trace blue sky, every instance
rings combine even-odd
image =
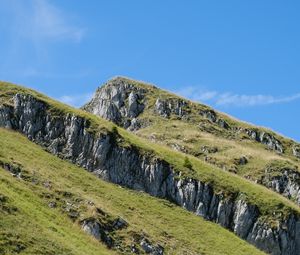
[[[28,86],[68,103],[78,106],[86,102],[97,87],[113,76],[121,75],[153,83],[160,87],[180,94],[194,100],[203,102],[243,120],[259,125],[269,127],[276,131],[300,141],[299,123],[300,95],[300,1],[262,0],[195,1],[141,0],[94,0],[85,1],[63,0],[0,0],[0,57],[0,79]]]

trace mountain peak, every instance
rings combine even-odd
[[[188,100],[149,84],[123,77],[115,77],[99,88],[90,102],[83,107],[84,110],[109,120],[126,129],[142,137],[158,143],[166,145],[178,151],[193,155],[222,169],[237,173],[257,181],[261,182],[261,175],[274,160],[298,160],[300,156],[300,146],[294,141],[265,128],[255,126],[236,119],[219,112],[208,106]],[[256,162],[261,162],[262,167],[257,165]],[[236,162],[248,162],[240,165]]]
[[[106,83],[99,87],[99,89],[102,87],[111,85],[114,86],[120,86],[125,85],[133,87],[148,89],[158,88],[155,85],[147,82],[133,79],[129,77],[123,76],[115,76],[108,80]]]

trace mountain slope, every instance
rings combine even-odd
[[[0,126],[17,130],[23,133],[30,139],[43,146],[48,151],[83,167],[98,176],[126,187],[144,191],[153,196],[164,198],[191,211],[232,231],[241,238],[261,249],[272,254],[297,254],[300,250],[300,212],[298,207],[275,193],[233,174],[223,171],[194,157],[183,154],[140,138],[120,128],[117,128],[111,123],[87,113],[66,106],[37,93],[11,84],[1,83],[1,89]]]
[[[110,120],[142,137],[157,143],[166,145],[175,150],[192,155],[217,167],[234,173],[259,183],[287,197],[300,204],[300,177],[299,168],[300,146],[296,142],[281,136],[267,129],[250,125],[232,118],[222,113],[217,112],[208,106],[192,102],[148,84],[120,77],[118,77],[108,82],[98,89],[93,98],[83,109],[87,111]]]
[[[73,226],[72,222],[67,220],[65,216],[52,211],[41,199],[38,195],[34,193],[23,184],[16,180],[7,172],[0,168],[1,175],[0,188],[0,254],[79,254],[77,255],[85,254],[86,251],[90,251],[89,254],[115,254],[103,245],[96,242],[80,231],[78,227]]]
[[[142,252],[143,251],[139,244],[144,237],[154,246],[158,243],[165,248],[165,253],[178,254],[263,254],[254,248],[242,241],[231,233],[214,224],[208,222],[162,200],[152,198],[142,193],[133,192],[105,182],[89,173],[46,152],[19,134],[5,129],[0,129],[0,170],[1,176],[0,185],[1,199],[0,216],[1,235],[0,248],[1,254],[10,254],[14,252],[24,254],[114,254],[109,252],[95,240],[88,237],[80,228],[88,218],[104,225],[121,217],[126,220],[128,226],[107,230],[109,237],[113,239],[115,243],[112,247],[118,252],[127,254],[131,253],[130,249],[134,247]]]

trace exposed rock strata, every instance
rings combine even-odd
[[[168,118],[169,118],[171,114],[173,114],[181,118],[187,114],[187,109],[188,103],[184,100],[179,98],[175,98],[165,99],[158,98],[156,101],[155,106],[155,112],[163,117]]]
[[[126,128],[136,129],[140,127],[137,123],[136,117],[143,111],[145,106],[143,102],[145,90],[139,88],[120,80],[117,87],[112,85],[113,84],[108,84],[105,89],[101,89],[101,88],[97,90],[94,97],[91,102],[82,108],[99,116],[114,122]]]
[[[279,153],[283,153],[284,151],[283,147],[280,141],[278,140],[272,135],[268,133],[262,131],[258,131],[250,129],[246,129],[245,131],[251,139],[266,145],[269,149],[273,150]]]
[[[147,254],[156,255],[163,255],[164,253],[164,248],[159,245],[156,246],[150,243],[150,241],[144,238],[145,239],[141,240],[140,245],[145,253]]]
[[[272,171],[272,169],[268,169],[266,170],[264,175],[260,182],[265,186],[266,186],[288,198],[294,200],[299,206],[300,204],[300,175],[299,171],[291,169],[285,168],[287,169],[281,169],[277,174]]]
[[[106,226],[103,225],[98,221],[96,219],[90,218],[91,219],[87,219],[83,220],[82,225],[82,227],[83,231],[92,236],[96,239],[103,242],[110,248],[112,248],[114,245],[114,241],[111,237],[109,231],[108,231]]]
[[[200,111],[200,115],[201,115],[209,120],[213,123],[215,123],[219,125],[219,126],[223,128],[228,129],[230,128],[229,124],[223,119],[219,117],[215,111],[211,110],[206,110],[204,111]]]
[[[249,204],[242,198],[242,194],[234,194],[230,196],[215,192],[212,185],[193,179],[181,179],[167,162],[153,158],[152,156],[143,154],[137,149],[118,146],[111,134],[102,134],[96,136],[88,132],[89,124],[85,119],[71,114],[56,116],[52,115],[46,104],[37,100],[31,96],[18,94],[14,98],[14,106],[0,106],[0,126],[14,129],[23,133],[31,140],[43,146],[50,152],[63,158],[68,159],[105,179],[129,188],[144,191],[154,196],[165,198],[211,221],[216,222],[266,252],[273,254],[295,255],[300,253],[300,220],[299,215],[290,215],[285,219],[279,220],[276,226],[272,226],[264,220],[256,206]],[[99,235],[96,228],[95,234]]]
[[[300,158],[300,145],[294,145],[292,149],[293,150],[293,154],[295,157]]]

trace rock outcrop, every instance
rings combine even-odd
[[[259,131],[250,129],[246,129],[245,131],[248,136],[252,139],[256,141],[266,145],[270,150],[273,150],[279,153],[283,153],[284,151],[283,146],[279,140],[277,139],[272,135],[268,133],[263,131]]]
[[[29,95],[17,94],[13,98],[14,106],[1,105],[0,110],[0,126],[20,131],[31,140],[45,147],[48,151],[83,167],[89,171],[107,180],[129,188],[146,192],[153,196],[167,199],[206,219],[217,223],[230,230],[245,240],[266,252],[272,254],[296,255],[300,253],[300,216],[292,213],[286,217],[280,217],[276,219],[277,225],[269,223],[256,206],[249,203],[243,199],[243,194],[225,194],[215,191],[213,186],[200,180],[188,178],[181,178],[169,163],[148,154],[143,153],[134,147],[121,147],[116,141],[115,135],[111,133],[103,133],[96,135],[89,131],[89,122],[82,117],[71,114],[54,115],[44,102],[40,101]],[[101,229],[94,223],[85,222],[84,228],[96,237],[101,236]]]
[[[103,242],[110,248],[111,248],[116,245],[114,240],[111,236],[111,234],[116,228],[115,229],[111,226],[107,224],[107,225],[100,223],[97,219],[93,218],[87,218],[89,219],[84,219],[81,224],[83,231],[92,236],[96,239]]]
[[[125,128],[129,128],[133,129],[138,128],[136,117],[143,112],[145,106],[143,102],[145,90],[132,85],[133,84],[128,83],[121,79],[112,80],[104,87],[97,90],[91,102],[84,106],[83,109],[113,122]]]
[[[149,240],[144,238],[144,239],[141,240],[140,245],[143,250],[146,254],[157,255],[163,255],[164,253],[164,248],[159,245],[156,246],[152,244],[151,243]]]
[[[286,168],[280,169],[280,171],[276,173],[275,174],[271,168],[266,168],[265,173],[262,178],[259,182],[261,183],[265,186],[277,192],[290,199],[291,199],[299,205],[300,205],[300,175],[299,171],[292,169]]]
[[[187,108],[188,104],[185,100],[178,98],[173,98],[167,99],[157,98],[154,111],[161,116],[165,118],[169,118],[172,113],[180,118],[181,118],[187,114]]]
[[[295,157],[300,158],[300,145],[294,145],[292,149],[293,150],[293,154]]]
[[[223,119],[219,117],[215,111],[211,110],[202,110],[201,112],[200,110],[200,115],[201,115],[209,120],[213,123],[215,123],[222,128],[227,129],[231,128],[230,127],[228,123]]]

